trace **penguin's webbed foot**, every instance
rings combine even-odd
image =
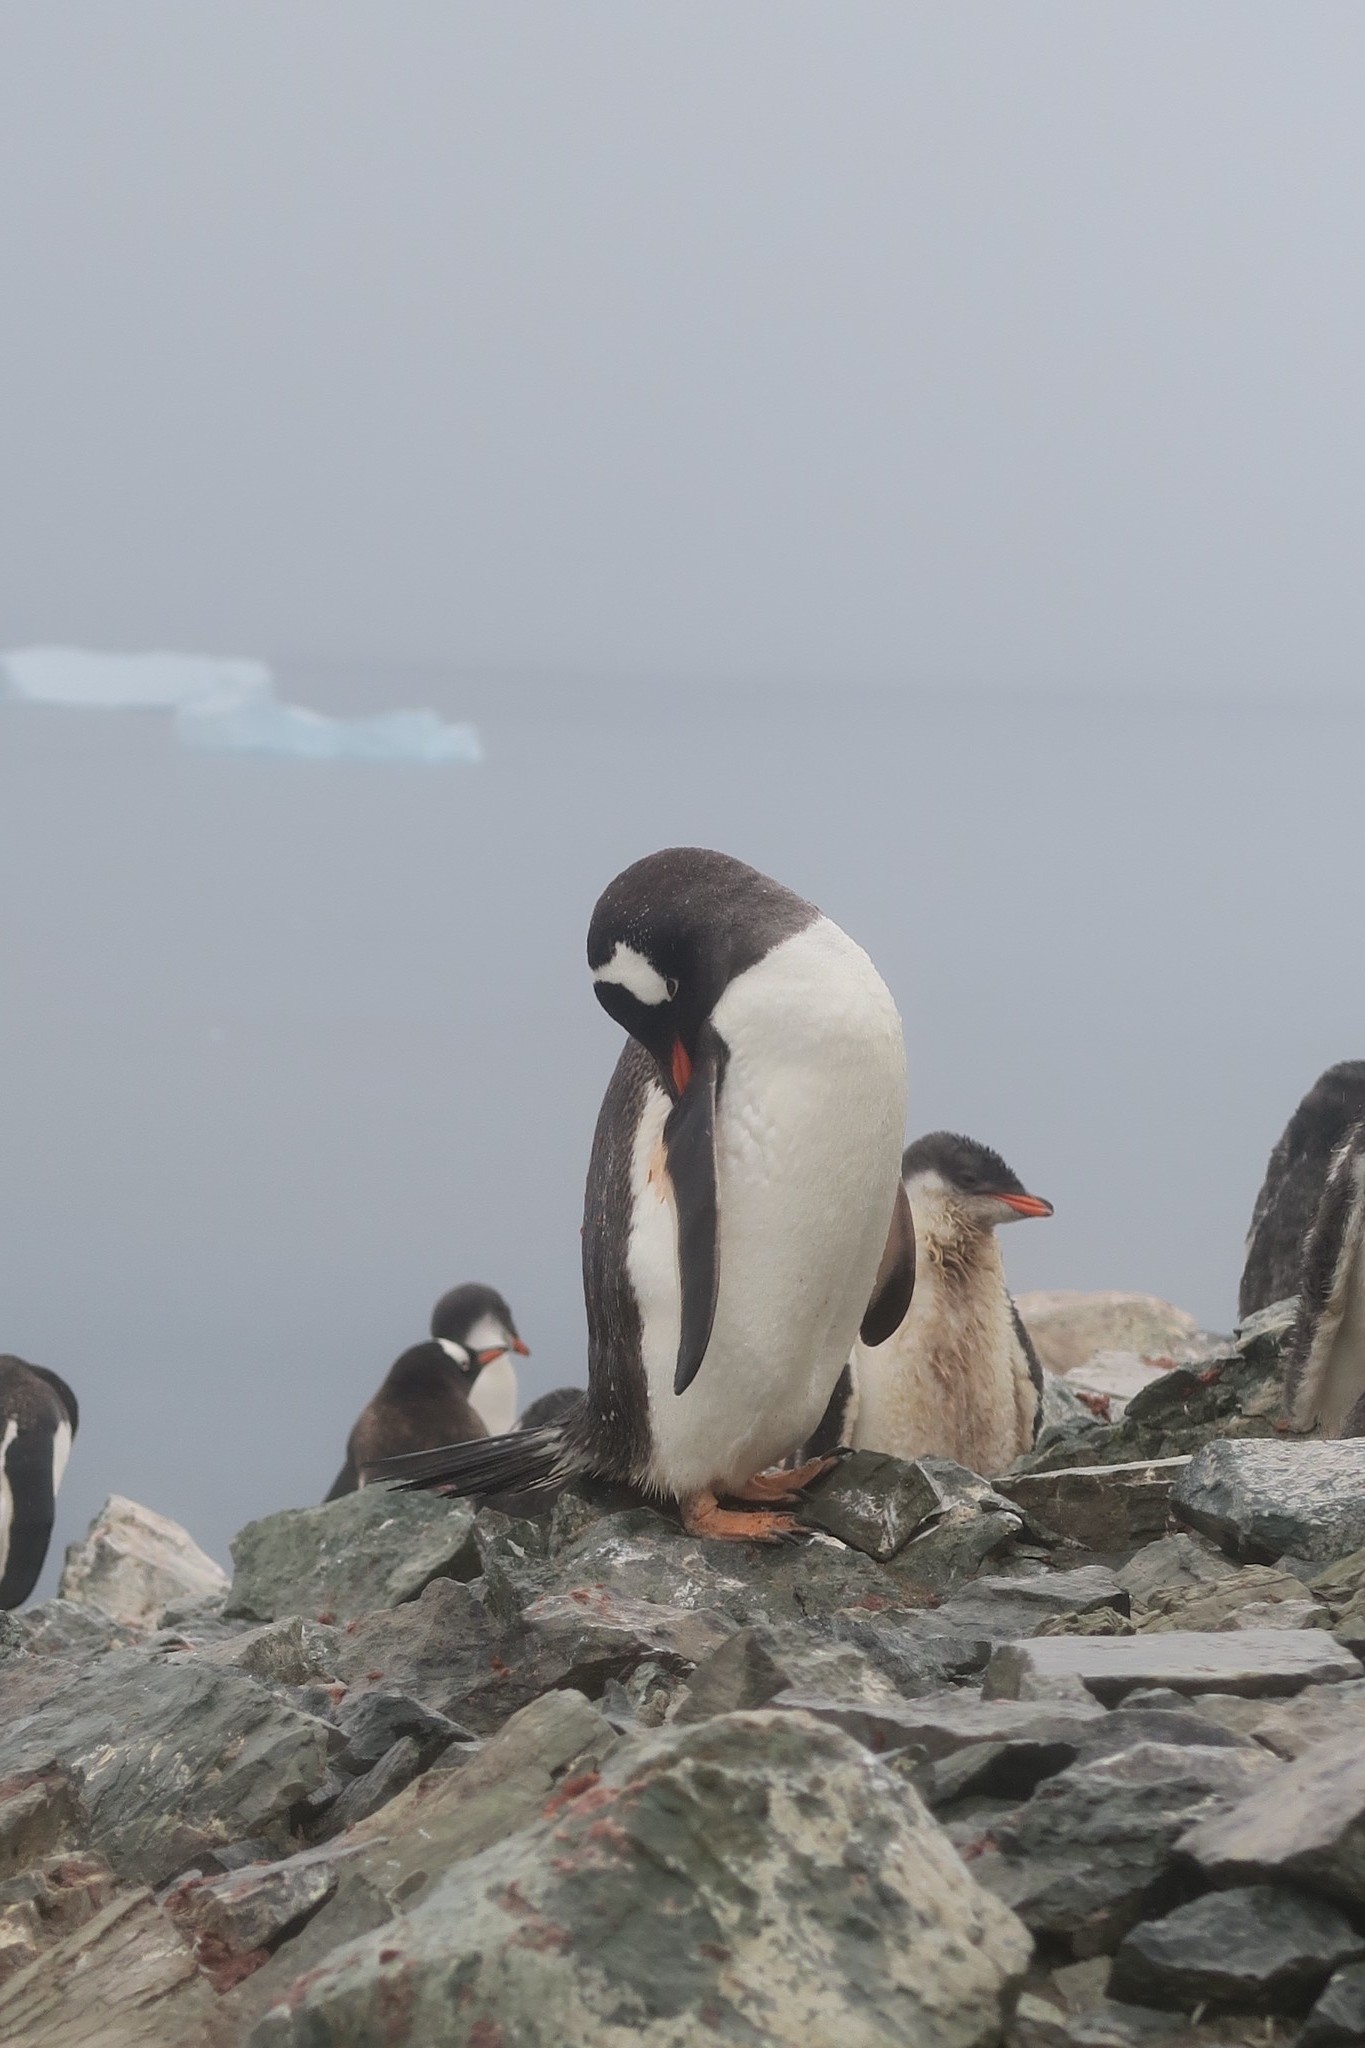
[[[823,1456],[791,1469],[773,1469],[755,1474],[743,1487],[736,1490],[733,1497],[744,1501],[763,1502],[791,1501],[803,1489],[834,1468],[839,1460],[832,1456]]]
[[[730,1541],[751,1541],[772,1544],[794,1540],[802,1534],[791,1514],[768,1511],[751,1512],[721,1508],[715,1495],[709,1492],[695,1495],[680,1504],[683,1527],[690,1535]]]

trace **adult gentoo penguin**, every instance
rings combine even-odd
[[[905,1053],[896,1005],[865,952],[814,906],[745,864],[713,851],[687,848],[654,853],[622,872],[598,899],[588,934],[588,960],[598,1001],[630,1035],[603,1101],[590,1158],[582,1239],[590,1383],[578,1404],[555,1424],[405,1461],[388,1475],[468,1493],[511,1491],[590,1471],[678,1501],[689,1532],[722,1537],[778,1539],[795,1527],[782,1506],[824,1463],[776,1474],[766,1469],[798,1447],[823,1414],[859,1326],[874,1340],[900,1323],[913,1287],[913,1231],[898,1172],[905,1105]],[[753,1514],[721,1507],[721,1497],[758,1504]]]
[[[1351,1127],[1335,1151],[1305,1243],[1293,1290],[1300,1295],[1286,1384],[1286,1408],[1293,1428],[1331,1438],[1365,1436],[1365,1120]]]
[[[486,1436],[494,1416],[502,1427],[512,1427],[516,1412],[516,1381],[507,1354],[528,1355],[504,1298],[491,1287],[467,1282],[444,1295],[433,1310],[430,1339],[403,1352],[356,1423],[348,1440],[346,1461],[326,1497],[329,1501],[363,1487],[378,1461]],[[501,1371],[504,1378],[494,1381],[491,1398],[485,1396],[484,1379]]]
[[[0,1609],[17,1608],[31,1593],[45,1562],[54,1516],[55,1502],[79,1420],[77,1399],[60,1376],[11,1355],[0,1356]]]
[[[1042,1388],[1041,1365],[1007,1288],[996,1232],[1000,1225],[1023,1218],[1052,1216],[1052,1204],[1030,1192],[996,1151],[971,1138],[940,1130],[915,1140],[902,1157],[902,1175],[914,1222],[918,1264],[914,1297],[900,1327],[881,1344],[854,1346],[849,1420],[840,1434],[858,1448],[881,1450],[906,1459],[927,1455],[949,1457],[984,1475],[998,1474],[1034,1443]]]
[[[1345,1061],[1325,1070],[1301,1101],[1272,1152],[1253,1211],[1239,1293],[1239,1314],[1242,1319],[1299,1291],[1305,1242],[1323,1196],[1333,1156],[1353,1126],[1365,1117],[1365,1061]]]

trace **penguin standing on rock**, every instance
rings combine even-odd
[[[1034,1444],[1043,1382],[1039,1360],[1007,1288],[996,1233],[1000,1225],[1023,1218],[1052,1216],[1052,1204],[1030,1193],[1000,1155],[984,1144],[948,1131],[918,1138],[903,1154],[902,1175],[914,1222],[918,1266],[914,1299],[901,1326],[881,1345],[857,1344],[851,1363],[848,1411],[841,1429],[825,1424],[817,1443],[831,1438],[910,1460],[927,1454],[948,1457],[984,1475],[997,1475]]]
[[[16,1608],[32,1593],[45,1561],[55,1513],[55,1503],[79,1419],[76,1397],[59,1375],[12,1356],[0,1356],[0,1610]]]
[[[464,1494],[520,1490],[591,1472],[676,1501],[692,1535],[779,1540],[795,1529],[791,1500],[828,1462],[780,1472],[769,1469],[797,1448],[823,1415],[859,1328],[875,1343],[900,1324],[914,1283],[913,1229],[898,1170],[906,1098],[902,1025],[889,992],[864,951],[812,905],[743,863],[704,849],[670,849],[636,862],[607,887],[592,915],[587,956],[598,1001],[629,1034],[600,1111],[589,1167],[582,1242],[590,1375],[586,1392],[557,1422],[388,1464],[383,1475]]]
[[[345,1463],[325,1498],[330,1501],[365,1486],[375,1465],[383,1460],[488,1436],[493,1417],[499,1427],[511,1428],[516,1415],[516,1379],[507,1354],[529,1355],[504,1298],[491,1287],[467,1282],[444,1295],[433,1310],[430,1339],[407,1350],[398,1358],[350,1433]],[[484,1386],[492,1374],[491,1393]]]
[[[1272,1152],[1253,1212],[1239,1294],[1239,1317],[1243,1319],[1299,1291],[1305,1243],[1321,1203],[1334,1156],[1352,1128],[1365,1117],[1365,1061],[1344,1061],[1326,1070],[1302,1099]]]

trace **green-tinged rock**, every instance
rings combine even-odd
[[[1025,1513],[1040,1520],[1063,1538],[1091,1551],[1114,1554],[1164,1535],[1168,1516],[1168,1505],[1173,1484],[1188,1462],[1185,1458],[1168,1458],[1121,1465],[1107,1464],[1004,1475],[996,1484]]]
[[[335,1953],[260,2022],[252,2048],[356,2048],[382,2038],[390,2047],[461,2048],[485,2039],[528,2048],[676,2048],[704,2039],[775,2048],[846,2042],[864,2048],[985,2048],[996,2042],[1031,1949],[1020,1923],[983,1892],[911,1789],[846,1736],[794,1714],[739,1714],[627,1743],[581,1786],[570,1783],[540,1822],[452,1872],[398,1922]]]
[[[872,1451],[858,1451],[839,1461],[833,1470],[804,1490],[797,1513],[799,1521],[833,1536],[854,1549],[882,1561],[897,1555],[930,1517],[944,1507],[941,1493],[922,1465]]]
[[[481,1565],[473,1534],[474,1510],[469,1503],[426,1493],[403,1493],[371,1486],[318,1507],[287,1510],[248,1524],[231,1543],[235,1574],[225,1612],[228,1616],[268,1622],[284,1615],[300,1615],[343,1623],[361,1614],[414,1599],[436,1578],[472,1579]]]
[[[1213,1538],[1226,1552],[1245,1562],[1271,1563],[1284,1556],[1323,1562],[1342,1558],[1365,1545],[1365,1440],[1325,1441],[1299,1439],[1260,1443],[1214,1441],[1204,1447],[1177,1481],[1171,1495],[1172,1512],[1187,1525]]]

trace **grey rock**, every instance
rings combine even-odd
[[[1229,2037],[1206,2029],[1191,2031],[1188,2022],[1169,2013],[1102,1998],[1084,2010],[1064,2011],[1044,1999],[1026,1993],[1019,2001],[1006,2041],[1006,2048],[1197,2048],[1206,2048]],[[1247,2048],[1244,2041],[1236,2048]]]
[[[0,1783],[0,1881],[12,1878],[56,1852],[60,1847],[78,1842],[83,1836],[85,1816],[77,1782],[70,1771],[55,1764],[44,1769],[9,1771]]]
[[[3,1618],[7,1643],[0,1641],[0,1660],[18,1652],[31,1659],[71,1658],[88,1661],[114,1646],[130,1646],[140,1639],[140,1632],[115,1621],[101,1611],[61,1598],[33,1605],[18,1614],[6,1614]]]
[[[1253,1362],[1275,1364],[1285,1361],[1296,1324],[1299,1303],[1297,1295],[1269,1305],[1238,1324],[1234,1332],[1234,1347]]]
[[[1113,1402],[1109,1405],[1116,1419],[1087,1434],[1071,1431],[1045,1443],[1041,1438],[1031,1454],[1018,1461],[1017,1470],[1031,1472],[1057,1470],[1066,1466],[1127,1463],[1191,1454],[1215,1438],[1268,1439],[1276,1436],[1284,1400],[1284,1368],[1278,1359],[1261,1348],[1248,1355],[1234,1348],[1157,1374],[1131,1396],[1121,1413]]]
[[[1209,1589],[1237,1576],[1239,1566],[1208,1540],[1184,1530],[1152,1541],[1137,1552],[1115,1575],[1137,1604],[1151,1604],[1161,1595]]]
[[[121,1892],[81,1927],[0,1986],[0,2039],[10,2048],[180,2048],[219,2048],[217,1998],[197,1966],[191,1945],[145,1889]]]
[[[365,1775],[351,1779],[324,1815],[321,1833],[338,1835],[387,1806],[399,1793],[419,1776],[423,1769],[423,1751],[417,1740],[408,1735],[397,1739]]]
[[[894,1572],[902,1582],[938,1597],[948,1596],[974,1577],[986,1559],[998,1555],[1026,1532],[1023,1513],[965,1504],[950,1509],[937,1523],[912,1539],[894,1561]]]
[[[689,1671],[720,1647],[735,1627],[726,1614],[682,1609],[593,1587],[575,1587],[569,1592],[545,1595],[526,1608],[522,1622],[540,1650],[554,1657],[559,1670],[554,1682],[585,1692],[590,1698],[600,1694],[608,1678],[620,1678],[647,1658],[675,1671]]]
[[[1115,1998],[1156,2007],[1187,2009],[1206,2002],[1264,2012],[1302,2012],[1322,1990],[1335,1968],[1365,1955],[1365,1944],[1342,1912],[1329,1903],[1268,1885],[1212,1893],[1175,1909],[1162,1920],[1141,1923],[1129,1932],[1116,1953],[1109,1988]]]
[[[779,1709],[799,1712],[843,1730],[876,1755],[915,1748],[929,1761],[945,1759],[976,1746],[1034,1749],[1040,1747],[1069,1750],[1068,1763],[1078,1754],[1086,1731],[1109,1719],[1092,1700],[1038,1706],[1011,1701],[983,1702],[970,1695],[940,1693],[929,1698],[876,1704],[790,1692],[777,1695],[772,1705]]]
[[[1179,1846],[1214,1883],[1223,1884],[1285,1882],[1301,1884],[1353,1907],[1365,1906],[1365,1755],[1356,1734],[1311,1747],[1283,1768],[1275,1789],[1250,1794],[1226,1813],[1192,1828]]]
[[[85,1538],[68,1547],[59,1585],[59,1597],[98,1610],[116,1622],[137,1627],[156,1627],[166,1606],[174,1602],[195,1601],[227,1591],[228,1577],[178,1523],[120,1495],[111,1496],[92,1522]]]
[[[1118,1420],[1134,1397],[1156,1382],[1165,1378],[1174,1369],[1172,1361],[1150,1362],[1139,1353],[1131,1350],[1107,1349],[1096,1352],[1083,1364],[1074,1368],[1064,1383],[1075,1393],[1089,1395],[1096,1404],[1093,1413],[1103,1413],[1103,1420]]]
[[[1114,1554],[1165,1534],[1172,1486],[1189,1461],[1183,1457],[1127,1463],[1077,1466],[1053,1472],[1018,1472],[1002,1476],[997,1482],[999,1489],[1029,1516],[1036,1517],[1060,1536],[1091,1551]]]
[[[1240,1708],[1246,1716],[1244,1731],[1263,1746],[1290,1761],[1316,1745],[1354,1736],[1365,1749],[1365,1681],[1309,1687],[1295,1697],[1283,1702],[1205,1699],[1198,1702],[1201,1713],[1220,1712],[1225,1725],[1235,1725],[1229,1710]]]
[[[627,2036],[654,2048],[712,2035],[780,2048],[846,2038],[852,2007],[862,2048],[966,2048],[995,2042],[1030,1952],[1025,1931],[979,1888],[914,1794],[839,1733],[792,1716],[758,1712],[659,1733],[624,1747],[583,1791],[564,1800],[548,1818],[453,1871],[399,1922],[334,1954],[252,2035],[253,2048],[320,2047],[380,2038],[437,2048],[488,2037],[530,2048]]]
[[[1365,1546],[1365,1442],[1356,1440],[1241,1442],[1221,1440],[1205,1445],[1172,1491],[1172,1510],[1183,1522],[1208,1534],[1232,1555],[1249,1562],[1271,1563],[1287,1553],[1302,1559],[1327,1561]]]
[[[1106,1953],[1157,1901],[1175,1842],[1193,1820],[1236,1801],[1258,1785],[1282,1778],[1287,1767],[1257,1750],[1141,1742],[1112,1755],[1078,1763],[1044,1782],[1008,1823],[994,1828],[994,1849],[973,1864],[980,1878],[1012,1905],[1034,1932],[1068,1941],[1077,1957]]]
[[[1297,2039],[1296,2048],[1347,2048],[1365,2041],[1365,1963],[1354,1963],[1334,1975],[1314,2007]]]
[[[995,1644],[1034,1634],[1046,1623],[1062,1616],[1091,1614],[1107,1608],[1126,1614],[1130,1605],[1129,1595],[1112,1572],[1100,1566],[1085,1566],[1072,1571],[1044,1571],[1028,1577],[981,1576],[944,1603],[938,1611],[939,1619],[966,1633],[980,1634]]]
[[[1026,1293],[1015,1299],[1045,1369],[1064,1377],[1102,1350],[1118,1350],[1179,1361],[1201,1355],[1217,1344],[1188,1313],[1154,1296],[1137,1293],[1058,1290]]]
[[[1328,1627],[1331,1617],[1326,1603],[1313,1597],[1301,1581],[1289,1573],[1266,1566],[1247,1565],[1213,1585],[1164,1589],[1140,1604],[1136,1619],[1141,1630],[1158,1632],[1170,1630],[1207,1631],[1253,1628]]]
[[[293,1808],[323,1781],[334,1730],[283,1702],[270,1689],[238,1672],[213,1669],[194,1660],[160,1660],[132,1651],[115,1651],[104,1657],[40,1710],[0,1726],[0,1778],[57,1764],[81,1780],[80,1799],[90,1840],[120,1875],[151,1883],[161,1883],[204,1853],[242,1836],[260,1836],[281,1849],[293,1846],[290,1818]]]
[[[757,1626],[738,1630],[695,1669],[673,1720],[682,1725],[692,1724],[719,1714],[763,1707],[785,1691],[813,1691],[858,1701],[893,1702],[898,1698],[894,1687],[866,1654],[850,1643],[816,1643],[798,1629]]]
[[[882,1562],[895,1556],[930,1517],[939,1513],[944,1505],[943,1497],[922,1464],[903,1461],[884,1453],[862,1450],[840,1459],[834,1469],[805,1489],[796,1512],[800,1522],[828,1533],[853,1548]]]
[[[159,1903],[193,1945],[197,1962],[217,1990],[225,1990],[265,1960],[268,1952],[303,1925],[335,1894],[338,1882],[338,1860],[334,1852],[314,1850],[281,1861],[249,1864],[217,1878],[190,1877],[171,1889]]]
[[[483,1603],[493,1617],[506,1623],[516,1619],[530,1602],[545,1593],[554,1582],[549,1557],[549,1520],[516,1519],[486,1507],[475,1515],[472,1532],[479,1559]]]
[[[339,1760],[342,1770],[355,1776],[375,1766],[395,1742],[408,1737],[413,1740],[420,1759],[419,1768],[427,1768],[452,1742],[473,1740],[469,1730],[402,1692],[375,1690],[350,1696],[337,1707],[336,1720],[346,1740],[346,1751]]]
[[[268,1683],[297,1687],[333,1680],[337,1671],[341,1639],[337,1629],[295,1615],[276,1622],[232,1633],[198,1651],[202,1663],[239,1670]]]
[[[980,1676],[993,1649],[990,1637],[980,1631],[959,1629],[936,1612],[862,1606],[843,1610],[830,1617],[828,1626],[838,1641],[856,1646],[903,1697],[914,1698],[941,1691],[947,1686]]]
[[[1110,1705],[1138,1687],[1161,1686],[1186,1694],[1217,1692],[1250,1695],[1288,1695],[1310,1685],[1361,1677],[1359,1661],[1320,1631],[1244,1630],[1229,1633],[1159,1632],[1126,1637],[1051,1637],[1004,1645],[994,1652],[985,1676],[984,1692],[994,1698],[1022,1698],[1030,1683],[1076,1678],[1100,1700]]]
[[[392,1607],[417,1598],[428,1584],[439,1578],[471,1579],[481,1566],[473,1536],[474,1510],[468,1503],[426,1493],[404,1493],[371,1486],[319,1507],[288,1510],[247,1525],[232,1542],[234,1574],[225,1614],[264,1622],[286,1615],[305,1615],[327,1622],[343,1622],[375,1609]]]

